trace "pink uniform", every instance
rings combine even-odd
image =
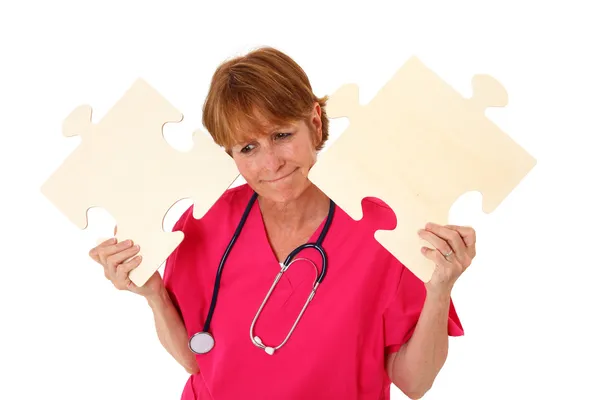
[[[191,376],[183,391],[182,400],[227,400],[256,399],[317,400],[321,399],[368,400],[390,399],[390,383],[384,365],[385,355],[398,350],[410,337],[417,322],[425,299],[425,286],[373,238],[377,229],[394,229],[397,221],[391,209],[379,200],[371,198],[363,200],[363,218],[356,222],[337,206],[331,226],[323,244],[329,262],[326,276],[286,344],[272,355],[252,344],[249,327],[280,269],[280,265],[268,241],[258,202],[254,203],[245,225],[224,266],[218,298],[210,330],[215,339],[215,346],[209,353],[196,356],[201,371]],[[217,270],[222,256],[253,192],[249,186],[245,184],[228,190],[200,220],[194,220],[191,206],[173,227],[184,232],[184,240],[166,262],[164,281],[171,297],[182,316],[189,336],[201,331],[209,310]],[[265,345],[275,347],[284,340],[305,303],[317,275],[315,268],[309,261],[301,260],[291,265],[272,294],[255,326],[254,336],[259,336]],[[451,303],[447,333],[452,336],[463,335],[463,328]],[[311,260],[321,269],[321,257],[314,249],[301,251],[299,257]],[[323,221],[310,240],[316,241],[324,225]]]

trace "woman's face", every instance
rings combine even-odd
[[[321,137],[321,108],[316,102],[309,124],[302,119],[285,126],[271,126],[269,133],[265,135],[260,135],[245,143],[240,143],[232,147],[231,154],[241,174],[249,185],[261,196],[275,202],[285,202],[295,199],[311,185],[307,177],[310,169],[316,161],[316,147]]]

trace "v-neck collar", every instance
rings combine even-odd
[[[281,268],[284,260],[279,261],[269,241],[265,223],[259,203],[257,199],[253,204],[250,217],[259,227],[259,232],[261,236],[260,241],[260,246],[266,246],[265,252],[268,252],[269,256],[273,263]],[[327,214],[310,237],[308,242],[313,243],[317,241],[319,236],[323,229],[329,215]]]

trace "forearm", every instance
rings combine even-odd
[[[448,319],[450,303],[450,293],[428,293],[421,314],[411,338],[399,351],[394,360],[393,369],[393,380],[395,384],[413,398],[420,398],[430,389],[437,375],[445,363],[448,352]]]
[[[159,294],[147,298],[148,303],[152,310],[154,315],[155,325],[159,339],[164,348],[174,357],[177,362],[183,366],[188,373],[193,374],[199,372],[199,368],[194,355],[189,349],[188,344],[188,335],[182,320],[171,300],[165,288],[163,288]]]

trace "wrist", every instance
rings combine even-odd
[[[445,286],[441,287],[437,286],[432,286],[426,285],[426,289],[427,296],[428,298],[432,298],[436,300],[449,300],[451,297],[452,286]]]

